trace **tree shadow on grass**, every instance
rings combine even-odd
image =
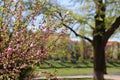
[[[79,62],[74,64],[70,62],[57,62],[57,64],[56,66],[53,62],[53,65],[52,63],[48,63],[47,62],[48,66],[43,66],[39,68],[43,69],[54,68],[58,69],[63,68],[93,68],[93,66],[91,65],[88,64],[90,63],[84,62],[85,63],[81,62],[83,63]],[[59,66],[58,67],[58,65],[59,65]]]
[[[58,69],[61,68],[93,68],[93,62],[80,61],[76,63],[66,62],[48,62],[44,64],[41,66],[39,67],[43,69],[54,68]],[[120,67],[120,62],[108,61],[107,63],[107,67],[110,68],[116,67]]]
[[[118,62],[113,62],[112,63],[111,61],[106,63],[111,64],[106,66],[110,68],[115,67],[120,67],[120,63]]]

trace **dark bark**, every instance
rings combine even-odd
[[[100,71],[98,71],[94,70],[94,80],[104,80],[103,73]]]
[[[105,45],[103,40],[102,40],[100,36],[96,36],[98,37],[95,37],[93,42],[94,54],[94,80],[104,80],[103,76],[104,74],[105,72],[106,74],[106,69],[105,56],[105,52],[104,48],[105,50]]]
[[[119,28],[120,24],[120,16],[118,17],[117,17],[115,21],[111,26],[105,33],[104,38],[105,38],[105,42],[107,42],[109,38],[110,38],[112,34],[114,34],[115,31]]]
[[[94,80],[104,80],[104,74],[106,73],[106,69],[105,56],[105,47],[106,43],[104,39],[105,29],[105,6],[102,2],[102,0],[98,0],[98,3],[96,3],[96,8],[97,6],[96,10],[97,8],[95,19],[95,28],[93,32],[93,41],[94,55]]]

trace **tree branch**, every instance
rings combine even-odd
[[[87,37],[81,35],[77,33],[77,32],[67,25],[63,23],[62,25],[71,30],[75,35],[84,39],[90,42],[91,44],[92,42],[92,40]]]
[[[117,29],[118,27],[119,29],[120,23],[120,16],[118,17],[117,17],[115,21],[111,26],[105,33],[104,38],[105,36],[105,40],[106,42]]]
[[[75,35],[80,37],[88,41],[92,44],[92,40],[85,36],[83,36],[79,34],[74,30],[70,27],[64,23],[61,24],[72,31]],[[61,12],[57,11],[57,12],[61,18],[62,23],[64,21],[62,20],[64,20],[62,15]],[[88,24],[92,30],[93,29],[95,29],[91,26],[93,25]]]

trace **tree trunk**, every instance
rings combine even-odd
[[[85,51],[86,44],[84,40],[82,38],[82,51],[81,56],[82,60],[85,60],[86,58],[86,49]]]
[[[104,80],[104,76],[102,72],[100,71],[94,70],[94,76],[93,80]]]
[[[103,46],[99,43],[97,43],[94,48],[94,80],[104,80],[104,76],[103,78],[105,71],[106,73],[106,69],[105,58],[105,51]]]
[[[98,36],[96,37],[95,37],[93,42],[94,54],[94,80],[104,80],[104,73],[106,73],[106,69],[105,56],[105,44],[101,37],[102,36]]]
[[[94,80],[104,80],[104,74],[106,73],[106,69],[105,56],[105,47],[106,43],[104,35],[105,33],[105,28],[106,30],[105,25],[105,14],[106,8],[105,10],[105,5],[102,0],[97,0],[96,3],[96,9],[95,24],[95,28],[93,32],[93,41],[94,55]]]

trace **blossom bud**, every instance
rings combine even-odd
[[[8,54],[10,54],[14,52],[14,49],[10,48],[8,48],[7,51]]]

